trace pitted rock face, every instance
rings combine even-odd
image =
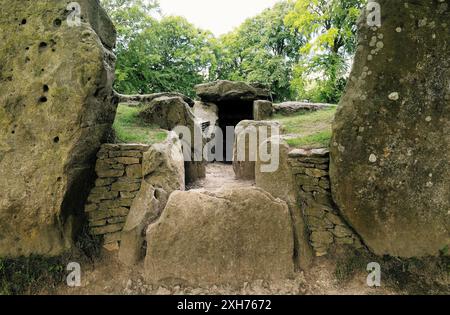
[[[95,157],[99,147],[110,131],[117,105],[112,90],[115,57],[110,50],[115,46],[115,32],[111,22],[97,1],[79,0],[81,8],[81,25],[70,27],[66,21],[71,11],[67,9],[68,1],[43,0],[39,1],[12,1],[0,0],[0,38],[2,45],[0,51],[0,162],[0,250],[0,256],[15,256],[32,254],[57,255],[69,248],[72,242],[72,226],[83,213],[83,206],[93,180]]]
[[[449,244],[450,210],[450,7],[449,0],[399,1],[381,0],[382,24],[380,28],[368,26],[365,12],[359,26],[359,43],[349,83],[334,122],[331,156],[331,175],[334,199],[347,219],[375,254],[405,257],[416,257],[436,255]]]

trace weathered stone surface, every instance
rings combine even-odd
[[[313,243],[327,245],[333,243],[333,234],[329,232],[323,231],[313,231],[311,235],[311,240]]]
[[[274,103],[273,108],[274,112],[279,114],[286,115],[290,115],[300,113],[307,113],[320,110],[336,107],[336,105],[328,104],[315,103],[295,102],[283,102],[285,103],[275,104]]]
[[[115,45],[115,31],[109,19],[96,1],[80,1],[84,18],[79,27],[69,27],[66,22],[67,1],[11,1],[1,0],[0,27],[0,119],[0,184],[2,188],[0,194],[0,256],[16,256],[34,254],[57,255],[71,248],[74,224],[81,218],[85,200],[93,183],[93,161],[100,145],[109,133],[117,105],[112,89],[115,57],[109,49]]]
[[[143,181],[140,192],[134,200],[124,228],[121,235],[121,243],[119,251],[119,260],[126,265],[130,266],[135,264],[142,260],[145,254],[143,246],[145,239],[145,231],[148,225],[159,217],[167,201],[168,197],[167,193],[161,189],[157,189],[153,186]]]
[[[144,121],[150,124],[155,124],[159,126],[163,129],[170,130],[178,126],[187,126],[190,121],[195,119],[191,109],[187,103],[183,101],[183,99],[179,97],[161,97],[154,100],[143,108],[139,115],[144,119]]]
[[[267,91],[263,89],[256,87],[250,85],[243,82],[236,82],[223,80],[219,80],[214,82],[202,84],[195,86],[195,91],[202,101],[216,103],[214,102],[219,102],[238,99],[251,101],[261,99],[261,100],[268,99],[269,95]]]
[[[183,134],[183,138],[182,145],[191,149],[191,153],[190,160],[185,162],[186,174],[186,178],[187,182],[192,182],[198,179],[206,177],[206,164],[203,158],[203,146],[204,140],[202,134],[202,130],[200,125],[201,121],[196,119],[191,108],[179,97],[162,97],[154,100],[141,111],[140,116],[147,122],[157,124],[163,129],[172,130],[176,127],[186,127],[189,131],[191,135]],[[176,132],[182,132],[177,129]]]
[[[220,192],[212,193],[197,191],[175,192],[171,195],[159,221],[149,226],[147,233],[147,255],[145,261],[146,278],[153,282],[169,282],[207,285],[228,283],[237,284],[256,279],[278,279],[291,276],[294,270],[293,258],[293,236],[292,223],[286,203],[257,188],[242,188],[236,189],[224,187]]]
[[[308,268],[312,261],[312,250],[308,241],[308,234],[301,209],[300,210],[296,182],[288,161],[288,154],[290,150],[289,146],[279,138],[274,138],[267,140],[269,147],[275,144],[274,149],[279,151],[278,158],[278,164],[274,170],[263,172],[263,165],[269,166],[271,162],[264,163],[259,158],[256,163],[255,174],[256,186],[266,191],[276,198],[278,198],[287,202],[293,222],[295,251],[294,256],[296,266],[304,269]]]
[[[101,227],[97,227],[91,228],[91,234],[96,235],[101,235],[105,234],[118,232],[122,230],[124,226],[124,223],[119,223],[117,224],[112,224]]]
[[[184,161],[181,149],[181,143],[177,136],[173,133],[170,133],[168,140],[164,143],[153,145],[149,151],[145,153],[143,161],[143,172],[144,180],[151,185],[168,191],[181,190],[185,189],[184,169],[183,165]]]
[[[130,165],[126,167],[126,173],[127,177],[132,178],[139,179],[143,177],[142,174],[142,166],[139,164],[133,164],[135,165]]]
[[[139,182],[125,181],[119,181],[112,184],[111,189],[114,192],[131,192],[138,191],[140,187],[140,183]]]
[[[130,210],[127,208],[122,207],[118,204],[114,206],[118,207],[117,208],[109,207],[101,209],[97,211],[90,212],[89,211],[88,216],[91,221],[97,221],[109,218],[126,216],[128,215]]]
[[[381,28],[369,28],[363,18],[359,25],[359,45],[349,83],[336,116],[333,128],[331,177],[334,199],[349,222],[371,250],[377,254],[404,257],[419,257],[437,254],[450,243],[450,218],[449,214],[450,204],[450,62],[449,54],[450,29],[450,7],[448,1],[397,1],[379,0],[384,13]]]
[[[256,100],[258,101],[254,101],[253,110],[254,108],[253,118],[258,121],[270,119],[273,115],[273,107],[272,102],[264,100]]]
[[[124,103],[126,103],[130,105],[142,105],[151,103],[154,100],[158,98],[165,97],[179,97],[183,99],[183,101],[192,106],[194,105],[194,101],[188,97],[182,94],[173,92],[165,92],[161,93],[148,94],[132,95],[126,95],[118,94],[119,100],[119,102]]]
[[[277,137],[280,132],[280,126],[278,122],[268,121],[254,121],[244,120],[237,125],[235,129],[235,139],[233,151],[233,168],[238,179],[250,180],[255,179],[255,172],[256,160],[258,159],[260,146],[262,143],[272,136]],[[268,154],[266,149],[264,153]]]
[[[104,168],[97,168],[96,171],[97,175],[101,178],[105,178],[118,177],[116,178],[123,176],[125,172],[124,169],[120,169]]]
[[[142,170],[145,176],[139,192],[132,205],[124,228],[121,235],[122,238],[119,253],[119,258],[121,262],[127,265],[134,265],[144,258],[144,250],[143,246],[145,239],[145,232],[149,224],[155,222],[159,217],[167,202],[169,195],[176,190],[185,190],[185,185],[184,162],[181,143],[175,133],[171,133],[168,140],[164,143],[153,145],[148,152],[144,154]]]
[[[199,101],[196,101],[193,110],[195,117],[203,122],[210,122],[211,127],[212,126],[216,125],[216,123],[218,119],[218,113],[219,111],[218,106],[212,103],[207,103]]]

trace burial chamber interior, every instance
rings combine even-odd
[[[244,120],[254,120],[253,107],[253,100],[246,100],[234,99],[236,100],[221,101],[216,103],[218,110],[218,124],[221,129],[223,133],[223,144],[224,152],[223,161],[226,163],[231,163],[232,159],[229,158],[232,157],[234,139],[234,133],[231,140],[227,138],[227,127],[231,127],[235,128],[237,124]],[[227,160],[227,152],[230,155]]]

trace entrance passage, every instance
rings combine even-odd
[[[244,180],[236,179],[234,171],[232,165],[228,164],[221,163],[215,162],[217,163],[211,163],[206,166],[206,177],[188,185],[187,190],[199,189],[203,189],[209,191],[213,191],[218,190],[225,185],[231,185],[237,187],[248,187],[255,186],[255,181],[251,180]]]
[[[227,139],[226,127],[234,127],[240,122],[244,120],[254,120],[253,111],[253,101],[249,101],[238,99],[233,100],[217,102],[219,119],[218,124],[224,134],[224,141],[223,145],[224,151],[224,160],[226,162],[227,152],[230,152],[230,157],[233,150],[234,138],[234,134],[232,139]],[[231,163],[231,161],[227,161],[226,163]]]

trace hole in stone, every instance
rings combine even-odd
[[[25,20],[24,18],[21,22],[22,25],[25,25],[27,22],[26,18]]]
[[[15,134],[15,130],[14,130],[10,133]]]
[[[43,88],[43,90],[45,93],[49,91],[49,89],[48,85],[44,85]]]
[[[53,24],[55,27],[59,27],[63,24],[62,23],[61,19],[55,19],[53,23]]]
[[[43,52],[48,46],[46,42],[41,42],[39,45],[39,52]]]
[[[43,96],[39,98],[39,102],[43,103],[47,102],[47,97]]]
[[[62,177],[58,177],[57,180],[57,182],[61,182],[62,181]]]
[[[53,140],[54,143],[59,143],[60,140],[59,137],[55,137]]]
[[[95,97],[99,96],[100,92],[101,92],[102,88],[97,88],[94,94]]]

